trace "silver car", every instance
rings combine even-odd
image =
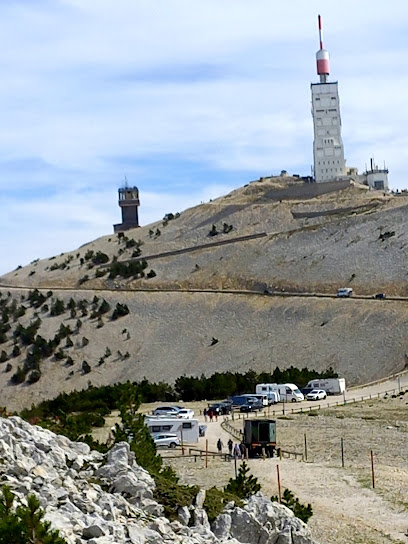
[[[154,442],[157,448],[158,447],[162,447],[175,448],[175,447],[180,445],[180,440],[177,435],[173,434],[161,434],[153,437]]]
[[[172,416],[176,417],[180,410],[180,408],[176,406],[159,406],[154,410],[153,414],[156,415],[168,416]]]

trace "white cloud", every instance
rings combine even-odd
[[[323,4],[318,0],[283,2],[235,0],[178,0],[155,2],[145,0],[4,1],[0,6],[0,30],[5,46],[0,49],[1,70],[0,97],[3,130],[0,134],[0,187],[3,197],[0,203],[1,246],[7,255],[3,265],[12,267],[36,258],[35,249],[59,253],[108,232],[119,216],[114,194],[124,174],[144,192],[140,215],[146,223],[162,217],[164,213],[197,203],[256,177],[283,169],[308,175],[312,156],[312,121],[310,113],[310,81],[317,81],[314,56],[318,46],[317,15],[322,8],[325,44],[331,54],[332,77],[339,80],[345,152],[349,164],[363,168],[373,154],[378,163],[388,162],[392,187],[405,187],[405,150],[408,144],[404,129],[408,119],[406,58],[408,53],[408,4],[399,0],[375,5],[368,0]],[[34,241],[26,242],[21,228],[28,228]],[[179,169],[163,177],[165,168]],[[164,193],[164,178],[172,184]]]

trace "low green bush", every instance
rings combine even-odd
[[[313,510],[311,504],[306,505],[301,503],[298,498],[293,495],[295,494],[288,489],[285,489],[283,493],[281,503],[288,508],[293,511],[294,515],[306,523],[307,523],[310,518],[313,514]],[[279,502],[278,496],[272,496],[271,499],[272,502]]]
[[[16,504],[15,496],[8,486],[3,486],[0,495],[0,544],[67,544],[66,540],[62,538],[57,530],[52,530],[49,522],[43,521],[44,512],[40,507],[40,503],[34,495],[27,495],[27,506],[20,504]]]

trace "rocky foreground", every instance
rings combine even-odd
[[[16,496],[23,500],[29,494],[36,495],[45,511],[45,518],[71,544],[157,544],[167,542],[188,544],[245,543],[278,544],[314,544],[308,527],[285,507],[269,500],[260,493],[250,498],[242,509],[231,503],[211,525],[203,508],[205,492],[199,491],[193,507],[180,507],[177,521],[170,521],[163,516],[163,507],[153,499],[155,483],[149,474],[136,463],[128,444],[123,442],[114,446],[106,456],[91,450],[86,444],[72,442],[68,439],[36,426],[32,426],[18,417],[13,417],[6,419],[0,418],[0,469],[2,485],[7,484]]]

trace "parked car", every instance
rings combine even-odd
[[[177,435],[173,434],[162,434],[154,436],[153,437],[154,442],[156,446],[157,447],[162,447],[175,448],[175,447],[180,445],[180,440]]]
[[[378,293],[373,297],[376,299],[386,299],[386,294],[384,293]]]
[[[230,413],[232,408],[232,404],[228,401],[224,402],[216,403],[209,405],[208,410],[212,410],[214,413],[218,413],[218,415],[225,415]]]
[[[187,409],[183,408],[178,411],[177,416],[178,418],[187,419],[192,419],[194,416],[194,411],[190,409]]]
[[[174,406],[162,406],[158,407],[154,410],[153,415],[173,416],[177,416],[177,415],[181,409],[180,407]]]
[[[254,403],[246,403],[240,406],[240,412],[250,412],[259,411],[263,409],[264,407],[261,402],[256,402]]]
[[[314,389],[311,392],[306,395],[306,400],[312,400],[310,401],[317,400],[315,401],[320,400],[326,399],[327,395],[325,391],[324,390]]]

